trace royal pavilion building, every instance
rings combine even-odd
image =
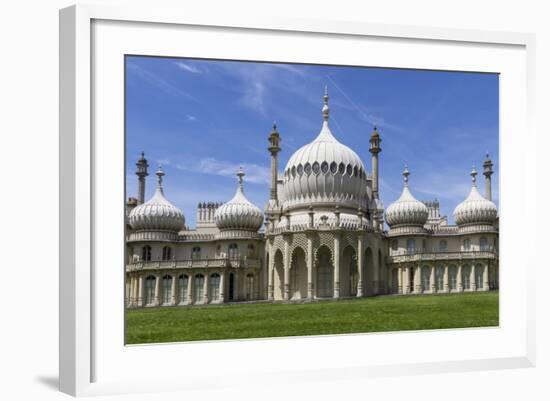
[[[498,288],[498,213],[491,194],[492,163],[488,155],[483,165],[485,184],[484,196],[478,191],[476,168],[471,171],[471,190],[453,211],[455,225],[448,224],[446,216],[440,216],[439,201],[422,202],[413,197],[414,185],[410,185],[408,166],[403,170],[403,189],[399,198],[385,208],[379,197],[379,161],[381,138],[376,128],[370,137],[371,173],[367,171],[360,157],[351,149],[337,140],[330,130],[328,94],[325,90],[321,130],[315,139],[295,152],[279,174],[280,135],[275,125],[268,138],[271,163],[271,186],[268,200],[263,211],[245,196],[245,171],[238,170],[235,194],[227,203],[203,202],[198,203],[196,228],[186,227],[184,213],[168,200],[163,187],[164,172],[160,166],[156,172],[156,192],[147,202],[144,197],[149,165],[143,154],[137,162],[138,194],[127,201],[126,236],[127,240],[126,301],[128,307],[199,305],[249,301],[305,302],[323,299],[344,299],[392,294],[425,294],[487,291]]]

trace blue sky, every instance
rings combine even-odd
[[[316,137],[321,127],[322,96],[325,83],[329,88],[332,131],[339,141],[354,149],[370,173],[371,167],[368,142],[373,126],[377,125],[382,138],[380,161],[381,198],[386,207],[399,196],[402,188],[402,171],[405,163],[409,165],[411,190],[418,200],[440,199],[442,212],[453,222],[452,213],[456,205],[468,195],[471,184],[469,173],[473,164],[481,174],[485,153],[489,152],[494,163],[493,200],[498,203],[498,75],[490,74],[353,67],[263,63],[128,56],[126,62],[126,133],[127,195],[136,196],[135,162],[143,149],[150,164],[146,199],[153,195],[156,167],[161,163],[166,174],[164,180],[166,197],[184,211],[188,225],[194,227],[197,202],[203,201],[228,201],[233,195],[237,184],[235,173],[241,164],[245,171],[245,192],[250,201],[262,208],[269,197],[270,160],[266,141],[273,122],[277,122],[282,141],[279,169],[283,169],[292,153]],[[478,174],[478,186],[483,194],[483,176]]]

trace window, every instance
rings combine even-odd
[[[427,266],[423,266],[421,272],[421,282],[422,290],[425,291],[429,291],[430,289],[430,282],[431,268]]]
[[[328,168],[328,164],[327,162],[323,162],[321,165],[321,172],[322,170],[323,174],[326,174],[328,172],[329,166]]]
[[[470,266],[463,266],[462,269],[462,285],[463,289],[470,289]]]
[[[239,254],[238,245],[239,244],[234,243],[230,244],[228,249],[229,257],[229,258],[234,259],[239,258]]]
[[[334,162],[333,161],[330,165],[330,170],[332,174],[335,174],[337,172],[338,168],[337,164]]]
[[[425,251],[427,247],[427,244],[426,239],[423,239],[422,242],[422,251]]]
[[[471,249],[471,240],[469,238],[465,238],[463,242],[463,249],[466,251],[470,251]]]
[[[250,273],[246,277],[246,300],[250,300],[254,299],[254,275]]]
[[[304,166],[304,171],[308,176],[311,172],[311,165],[310,163],[306,163]]]
[[[204,296],[204,276],[201,274],[195,276],[194,285],[194,290],[195,300],[196,302],[200,302],[203,300]]]
[[[248,248],[248,252],[247,254],[249,258],[253,258],[254,257],[255,249],[253,244],[248,244],[247,250]]]
[[[296,169],[294,165],[291,170],[291,174],[293,178],[296,176]]]
[[[180,302],[185,302],[187,299],[189,294],[188,293],[189,277],[186,275],[180,275],[178,285],[179,283],[179,290]]]
[[[216,273],[210,276],[209,287],[209,296],[212,301],[216,301],[220,300],[220,275]]]
[[[297,171],[298,175],[302,176],[300,175],[302,175],[304,170],[302,165],[300,163],[297,168]]]
[[[162,260],[167,261],[167,260],[171,260],[172,250],[170,247],[166,246],[164,246],[162,252]]]
[[[415,249],[415,240],[413,239],[407,239],[407,244],[406,242],[407,248],[407,252],[410,253],[414,253]]]
[[[345,165],[342,163],[340,163],[338,169],[339,172],[342,176],[345,172]]]
[[[475,267],[475,273],[474,271],[475,277],[475,281],[476,289],[482,289],[483,287],[483,275],[484,269],[482,265],[481,264],[477,264]]]
[[[392,239],[391,246],[391,250],[393,251],[397,251],[398,249],[398,241],[394,239],[393,241]]]
[[[320,172],[320,166],[318,162],[314,162],[312,166],[313,171],[316,175],[317,174]]]
[[[201,248],[199,247],[193,247],[192,252],[192,260],[201,259]]]
[[[486,237],[481,237],[480,240],[479,245],[480,243],[480,251],[488,251],[488,242]]]
[[[452,290],[456,290],[457,288],[457,274],[458,270],[456,266],[452,265],[449,268],[449,288]]]
[[[147,245],[142,248],[142,260],[145,261],[150,261],[151,259],[151,246]]]
[[[162,280],[162,303],[166,305],[171,303],[172,291],[172,277],[168,275],[165,275]]]
[[[348,163],[346,171],[347,175],[352,176],[353,172],[353,169],[351,165],[349,164]]]
[[[399,283],[398,274],[398,269],[396,268],[395,267],[392,271],[392,279],[391,277],[392,283],[392,293],[398,293],[398,287]]]
[[[448,248],[448,245],[446,240],[440,240],[439,245],[439,251],[442,252],[446,252]]]
[[[442,266],[438,266],[437,265],[435,274],[436,286],[436,291],[440,291],[444,290],[444,274],[445,268]]]
[[[155,286],[156,278],[153,276],[148,276],[145,281],[145,298],[144,300],[146,305],[150,305],[153,304],[154,300],[155,290]]]

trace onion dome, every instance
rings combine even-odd
[[[409,189],[408,184],[408,177],[410,173],[406,165],[403,173],[404,181],[404,186],[400,197],[387,208],[385,213],[386,221],[390,227],[409,225],[407,226],[422,226],[426,223],[428,216],[428,209],[425,204],[414,198]]]
[[[328,94],[325,86],[323,113],[323,124],[320,132],[314,141],[302,147],[291,156],[284,170],[283,185],[285,198],[284,206],[286,210],[298,209],[320,204],[334,206],[335,203],[355,211],[358,207],[366,208],[367,200],[366,186],[367,174],[362,162],[358,155],[348,147],[340,143],[333,135],[328,124],[329,117]]]
[[[132,209],[129,215],[129,223],[133,230],[147,230],[152,231],[161,230],[177,232],[185,227],[185,219],[182,211],[173,205],[165,198],[162,185],[162,178],[165,174],[160,166],[156,174],[158,178],[157,188],[153,197],[146,202]]]
[[[216,225],[220,231],[227,231],[232,230],[257,232],[260,228],[263,222],[263,215],[260,209],[249,201],[244,195],[243,186],[243,177],[245,174],[241,167],[237,174],[239,183],[235,195],[231,200],[217,208],[214,217]]]
[[[476,182],[477,171],[473,168],[470,174],[472,177],[472,188],[467,198],[455,208],[453,215],[457,225],[462,226],[472,224],[493,224],[497,217],[497,208],[495,204],[481,195],[477,189]]]

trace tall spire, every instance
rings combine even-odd
[[[277,186],[278,176],[278,154],[281,150],[280,143],[280,137],[275,120],[273,126],[268,138],[269,144],[268,150],[271,155],[271,179],[270,198],[273,202],[275,206],[278,202]]]
[[[493,168],[493,164],[490,158],[489,153],[488,151],[486,154],[486,158],[483,164],[483,170],[484,168],[483,174],[485,177],[485,198],[491,201],[493,201],[492,200],[491,177],[493,173],[492,166]]]
[[[149,166],[147,161],[145,158],[143,150],[140,157],[136,163],[136,171],[135,173],[138,177],[138,204],[144,203],[145,190],[146,178],[148,175],[148,168]]]
[[[376,125],[375,125],[369,141],[370,145],[369,150],[371,154],[372,176],[373,176],[372,185],[373,198],[378,199],[379,197],[379,183],[378,160],[378,155],[382,150],[380,146],[381,141],[382,141],[378,132]]]
[[[324,95],[323,98],[324,104],[322,109],[323,119],[324,121],[328,122],[329,118],[329,114],[330,110],[328,104],[329,97],[328,92],[328,87],[329,86],[325,85]]]

